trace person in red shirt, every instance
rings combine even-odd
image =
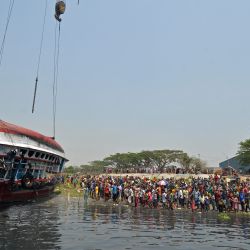
[[[109,185],[106,184],[104,188],[104,199],[105,201],[109,200],[110,192]]]
[[[219,179],[219,177],[216,173],[214,177],[215,183],[218,183]]]

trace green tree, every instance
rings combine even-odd
[[[64,171],[66,173],[71,174],[75,173],[75,167],[71,166],[69,166],[65,168]]]
[[[106,161],[96,160],[95,161],[91,161],[90,164],[91,166],[102,169],[110,164]]]
[[[80,166],[80,172],[84,174],[99,174],[105,172],[105,168],[104,168],[107,164],[106,162],[100,161],[94,161],[90,162],[90,164],[85,164]]]
[[[196,157],[191,157],[190,160],[190,168],[191,172],[196,173],[194,174],[205,172],[206,168],[207,168],[206,163],[207,162],[203,161],[200,159]]]
[[[90,165],[88,164],[82,164],[84,165],[80,165],[80,172],[84,174],[91,174],[93,170],[92,169]]]
[[[158,168],[158,170],[162,171],[164,167],[166,167],[171,161],[170,156],[169,156],[171,152],[171,150],[156,150],[152,151],[151,157],[152,161]]]
[[[66,171],[77,172],[81,172],[87,174],[97,174],[105,172],[105,167],[111,166],[118,170],[124,170],[129,169],[136,170],[140,168],[152,168],[153,166],[157,166],[159,171],[160,171],[174,163],[178,163],[188,172],[198,172],[203,170],[206,164],[202,161],[194,157],[189,157],[188,154],[180,150],[173,150],[165,149],[163,150],[144,151],[137,153],[130,152],[126,153],[117,153],[113,155],[107,156],[104,160],[100,161],[93,161],[86,165],[81,165],[79,169],[79,167],[70,168]]]
[[[250,164],[250,139],[246,139],[248,140],[242,141],[238,144],[240,145],[239,149],[237,153],[237,157],[241,165],[245,166]]]
[[[138,154],[138,158],[140,163],[140,167],[141,166],[144,168],[149,168],[153,167],[154,163],[153,162],[153,155],[152,151],[143,151],[139,153]]]
[[[112,155],[104,159],[104,161],[116,168],[120,170],[125,169],[136,169],[142,166],[143,166],[143,162],[144,158],[142,154],[138,153],[133,153],[129,152],[127,153],[118,153],[114,155]]]
[[[141,167],[141,163],[142,159],[140,154],[138,153],[131,153],[129,152],[125,154],[128,168],[139,169],[137,168]]]
[[[183,154],[183,152],[179,150],[170,150],[166,149],[164,150],[155,150],[150,152],[149,156],[151,160],[151,165],[153,164],[157,166],[159,171],[163,171],[163,169],[167,167],[171,164],[178,161],[179,155]]]
[[[115,168],[120,169],[126,169],[124,168],[128,167],[128,162],[129,164],[128,160],[127,155],[123,153],[122,154],[120,153],[116,153],[115,155],[111,155],[111,156],[105,158],[104,161],[108,162],[111,165]]]
[[[177,161],[182,167],[186,172],[190,172],[191,168],[191,159],[188,155],[187,153],[181,153],[183,154],[179,154],[177,160]]]

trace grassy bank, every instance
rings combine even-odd
[[[56,187],[54,191],[57,194],[68,195],[68,194],[72,197],[77,197],[82,196],[83,192],[82,191],[79,187],[75,187],[71,184],[69,183],[65,183],[67,184],[60,184],[56,185]]]

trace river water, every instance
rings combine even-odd
[[[124,205],[116,206],[102,202],[92,202],[88,204],[84,203],[82,199],[66,197],[60,195],[47,200],[40,201],[23,204],[18,204],[6,207],[1,207],[0,212],[0,249],[23,249],[27,250],[32,249],[82,249],[86,250],[103,249],[198,249],[209,249],[213,248],[226,249],[250,249],[250,216],[231,213],[228,217],[219,215],[217,212],[200,213],[181,210],[171,211],[160,209],[134,208]]]

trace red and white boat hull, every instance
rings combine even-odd
[[[66,161],[64,150],[62,148],[53,138],[45,136],[37,132],[18,126],[0,120],[0,204],[4,202],[23,201],[34,199],[50,195],[54,188],[49,179],[46,173],[52,173],[56,174],[62,172]],[[30,182],[26,187],[27,175]]]

